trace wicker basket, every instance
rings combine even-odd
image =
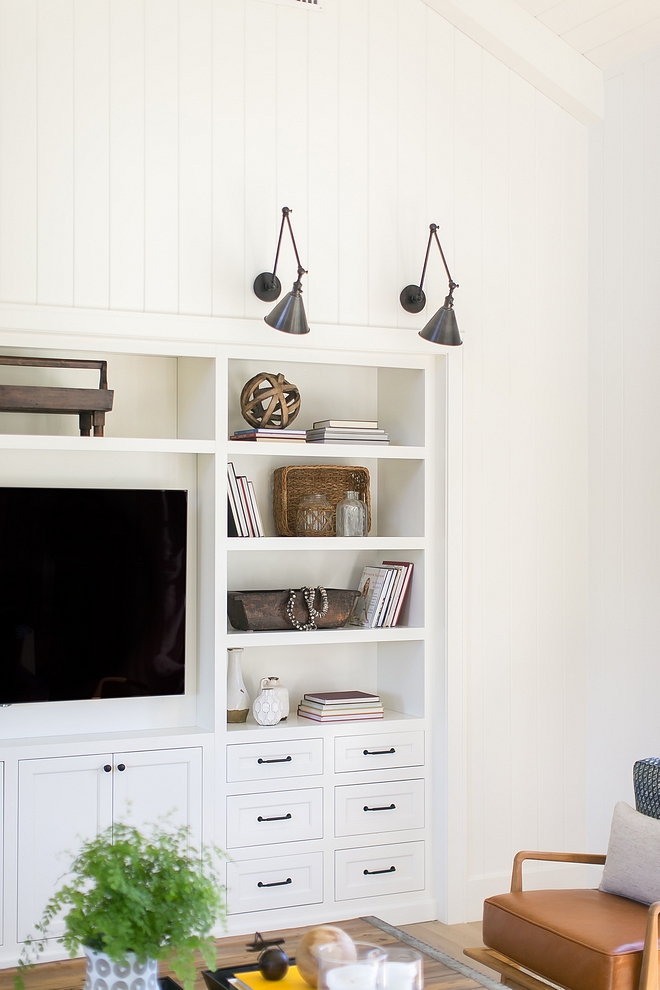
[[[367,531],[371,530],[370,477],[368,469],[356,466],[330,465],[292,465],[276,469],[273,475],[273,510],[276,533],[281,536],[296,536],[296,515],[301,496],[312,494],[325,494],[335,509],[348,490],[357,491],[367,505]]]

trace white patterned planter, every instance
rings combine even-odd
[[[96,951],[83,946],[87,964],[86,979],[84,990],[158,990],[157,976],[158,972],[158,960],[148,959],[144,963],[139,963],[134,953],[127,953],[125,963],[112,961],[105,953]]]

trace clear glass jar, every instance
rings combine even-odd
[[[296,516],[296,535],[309,537],[328,536],[335,536],[335,513],[331,503],[325,494],[311,494],[302,496],[299,503]]]
[[[343,537],[367,536],[367,507],[365,502],[360,499],[358,491],[347,491],[343,499],[336,506],[336,535]]]

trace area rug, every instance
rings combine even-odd
[[[502,983],[479,972],[468,965],[452,957],[436,948],[374,916],[368,916],[361,919],[420,952],[439,962],[463,976],[472,980],[476,983],[491,990],[502,990]]]

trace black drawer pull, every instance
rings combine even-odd
[[[107,773],[111,772],[112,768],[111,765],[107,764],[105,766],[104,764],[103,770]]]
[[[286,815],[282,816],[269,817],[265,818],[261,816],[258,816],[257,821],[260,822],[268,822],[286,820],[290,820],[292,817],[291,813],[287,813]]]
[[[389,867],[391,868],[372,871],[365,869],[363,872],[364,875],[371,875],[384,874],[391,873],[396,871],[396,867],[394,866]]]
[[[277,886],[288,885],[292,883],[292,879],[288,877],[285,881],[266,883],[259,881],[257,885],[260,888],[275,887]]]
[[[365,806],[363,807],[363,811],[367,812],[372,811],[380,811],[395,810],[397,806],[393,803],[388,806],[376,807],[369,808],[371,807]]]
[[[392,747],[388,750],[376,751],[363,750],[363,755],[386,755],[395,754],[396,751],[394,747]]]
[[[126,767],[125,768],[125,764],[122,763],[117,766],[117,770],[121,772],[125,771]]]
[[[259,764],[268,764],[283,763],[287,763],[292,761],[292,757],[290,755],[285,758],[267,759],[258,758],[257,763]]]

